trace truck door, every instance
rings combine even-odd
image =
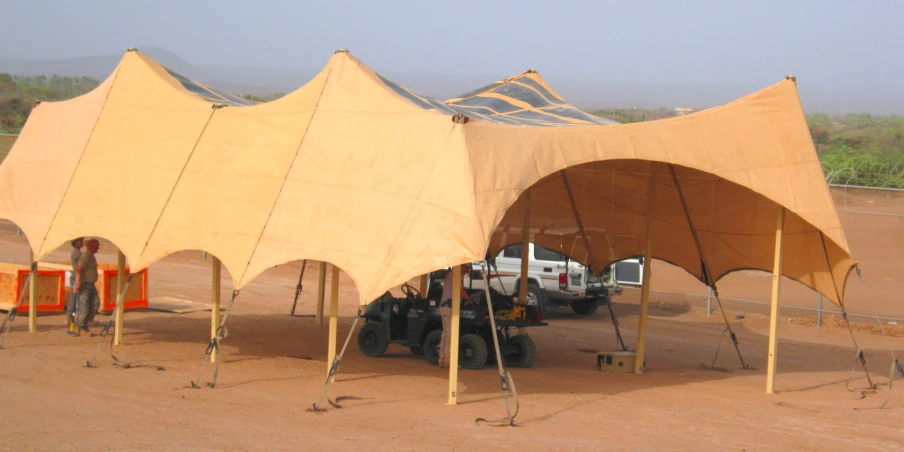
[[[538,275],[542,279],[547,291],[558,291],[560,288],[560,274],[567,273],[566,263],[568,259],[565,255],[538,245],[531,244],[533,255],[529,267],[531,273]]]

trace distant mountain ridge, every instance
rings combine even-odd
[[[765,87],[727,84],[660,83],[632,81],[577,80],[542,74],[557,92],[578,107],[589,110],[607,107],[669,108],[680,107],[704,108],[725,103]],[[320,67],[256,67],[236,65],[194,65],[171,51],[151,46],[138,49],[178,73],[216,88],[237,94],[266,94],[276,92],[287,93],[303,85],[319,72]],[[835,113],[856,112],[869,112],[877,114],[904,114],[904,95],[891,92],[876,94],[866,86],[841,91],[832,87],[810,85],[803,79],[799,85],[802,101],[806,111]],[[47,75],[74,76],[88,76],[102,81],[110,74],[120,60],[121,53],[103,56],[90,56],[57,60],[0,58],[0,71],[23,76]],[[439,99],[447,99],[515,74],[483,75],[479,74],[455,75],[396,70],[374,66],[376,70],[388,78],[421,94]]]

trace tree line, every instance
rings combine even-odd
[[[868,114],[852,114],[834,115],[816,113],[807,115],[807,121],[817,152],[826,174],[834,183],[849,183],[856,185],[904,188],[904,117],[895,115],[889,116],[876,116]],[[100,85],[97,80],[87,77],[63,77],[56,75],[48,76],[20,77],[0,72],[0,134],[18,134],[36,101],[57,101],[69,99],[87,93]],[[641,122],[677,116],[680,112],[673,109],[625,109],[609,108],[590,113],[623,123]],[[283,93],[271,93],[261,96],[247,95],[243,96],[261,103],[282,97]]]
[[[97,80],[87,77],[62,77],[57,75],[47,76],[24,77],[12,76],[6,73],[0,73],[0,133],[19,133],[36,101],[57,101],[69,99],[86,93],[100,85]]]

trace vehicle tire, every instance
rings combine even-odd
[[[535,361],[537,352],[535,344],[531,337],[526,335],[517,335],[509,338],[507,345],[511,352],[510,354],[504,357],[507,366],[521,368],[528,368],[532,367]]]
[[[358,347],[362,354],[368,357],[380,357],[385,353],[388,347],[388,342],[383,330],[381,323],[374,322],[364,323],[358,335]]]
[[[579,315],[585,316],[589,316],[595,313],[599,306],[597,300],[593,298],[589,298],[581,300],[576,300],[571,302],[571,307],[574,312]]]
[[[422,356],[424,355],[424,351],[423,346],[419,345],[409,345],[409,348],[412,353],[417,356]]]
[[[427,334],[422,347],[423,351],[423,355],[431,364],[438,365],[439,361],[439,347],[441,343],[441,338],[442,330],[435,330]]]
[[[544,290],[540,288],[536,283],[529,282],[527,286],[527,294],[526,301],[521,299],[520,294],[516,292],[515,296],[519,296],[519,300],[523,303],[525,302],[529,305],[535,305],[539,307],[541,313],[545,313],[547,309],[548,296]]]
[[[488,356],[488,350],[485,341],[479,336],[475,334],[465,334],[460,337],[459,348],[459,365],[466,369],[478,370],[483,368]]]

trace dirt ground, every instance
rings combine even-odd
[[[113,368],[107,343],[102,347],[97,368],[86,368],[98,338],[66,336],[59,315],[39,316],[37,334],[27,333],[24,317],[15,322],[0,355],[0,450],[607,450],[904,450],[904,382],[898,381],[885,410],[875,410],[886,398],[891,349],[904,358],[904,339],[862,331],[855,333],[880,387],[876,394],[864,393],[867,384],[862,371],[853,372],[850,392],[845,385],[855,352],[848,331],[835,321],[820,329],[798,322],[780,323],[777,395],[764,394],[768,322],[761,317],[729,318],[738,336],[742,357],[755,369],[743,371],[727,337],[723,341],[715,364],[728,372],[702,370],[701,363],[711,364],[724,329],[721,317],[692,312],[652,310],[648,334],[647,371],[642,375],[598,372],[592,351],[616,349],[615,330],[602,310],[585,319],[564,311],[548,315],[549,327],[529,329],[539,348],[535,368],[512,370],[522,404],[513,429],[474,425],[476,417],[497,418],[505,415],[495,370],[460,371],[459,406],[446,405],[447,374],[400,346],[391,346],[387,358],[364,358],[352,342],[329,394],[361,398],[342,402],[345,407],[318,414],[305,411],[319,398],[326,373],[327,328],[314,324],[317,266],[308,268],[296,318],[288,316],[299,266],[292,264],[269,270],[242,292],[228,321],[229,337],[222,344],[223,361],[216,389],[189,389],[189,382],[197,376],[210,335],[210,313],[170,314],[148,311],[126,312],[123,345],[114,351],[124,362],[165,366],[164,372],[149,367]],[[852,214],[838,204],[854,256],[861,262],[873,299],[851,291],[848,309],[904,316],[899,280],[902,227],[901,218]],[[150,296],[166,295],[201,301],[209,300],[210,264],[196,252],[182,252],[150,267]],[[768,300],[769,276],[746,273],[731,276],[722,283],[723,294]],[[705,291],[679,269],[655,266],[655,290]],[[26,263],[25,240],[7,226],[0,229],[0,262]],[[343,276],[340,282],[340,347],[353,321],[357,297],[353,284]],[[636,342],[637,306],[615,300],[625,340],[632,348]],[[783,303],[815,304],[813,293],[789,283],[783,291]],[[116,262],[110,246],[101,251],[100,262]],[[231,285],[224,271],[223,300],[228,300]],[[65,260],[65,249],[51,258]],[[214,368],[207,366],[205,380],[209,380]]]

